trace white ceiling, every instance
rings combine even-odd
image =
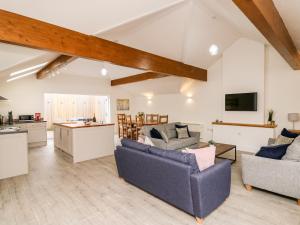
[[[0,3],[0,8],[9,11],[47,22],[67,28],[88,34],[93,34],[123,22],[129,19],[148,12],[157,10],[166,5],[177,1],[179,0],[98,0],[24,0],[20,1],[2,0]]]
[[[300,49],[300,25],[299,21],[300,7],[300,1],[298,0],[274,0],[274,3],[286,26],[298,50]]]
[[[97,34],[97,36],[133,47],[199,67],[207,68],[217,61],[224,50],[238,39],[244,37],[266,42],[262,36],[234,4],[231,0],[109,0],[88,0],[84,1],[58,0],[47,1],[33,0],[13,1],[5,0],[0,2],[0,8],[38,19],[88,34]],[[85,76],[101,77],[100,73],[103,63],[84,59],[77,59],[68,65],[63,73]],[[162,79],[168,81],[169,86],[162,84],[160,79],[143,82],[143,89],[154,89],[158,92],[177,92],[180,85],[186,79],[168,77]],[[114,79],[144,72],[139,70],[111,65],[106,63],[105,67],[110,71],[106,79]],[[32,59],[43,53],[53,58],[53,54],[29,49],[26,58],[21,47],[15,47],[15,63],[19,62],[17,57],[22,57],[21,62],[27,59],[28,63],[32,63]],[[208,49],[211,44],[218,44],[221,53],[217,56],[209,56]],[[11,71],[12,62],[0,62],[0,70]],[[0,57],[7,54],[4,47],[0,45]],[[141,84],[136,85],[126,85],[128,89]],[[136,91],[142,91],[137,86]]]

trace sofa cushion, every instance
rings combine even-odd
[[[152,128],[150,131],[151,138],[162,139],[163,139],[160,133],[156,128]]]
[[[287,149],[286,153],[283,157],[282,159],[284,160],[288,160],[300,162],[300,136],[296,137],[298,138],[295,138],[293,143],[289,145],[289,147]]]
[[[186,128],[187,130],[188,136],[191,137],[189,130],[188,125],[185,125],[175,124],[175,128]],[[176,137],[178,138],[178,132]],[[177,130],[176,129],[176,131],[177,131]]]
[[[195,154],[196,159],[199,170],[202,171],[214,165],[215,161],[215,155],[216,147],[213,145],[211,145],[211,146],[198,149],[189,149],[183,150],[188,153]]]
[[[278,135],[278,136],[275,140],[274,146],[275,145],[290,144],[293,142],[294,138],[291,138],[280,135]]]
[[[165,158],[179,162],[186,164],[191,166],[192,170],[192,173],[196,173],[200,171],[197,164],[196,158],[194,154],[186,153],[184,153],[180,151],[172,150],[164,150],[159,148],[153,147],[152,146],[149,150],[150,154]]]
[[[180,139],[175,138],[169,139],[169,142],[167,144],[167,148],[170,149],[174,150],[178,149],[182,149],[198,143],[198,142],[197,138],[193,137],[188,137],[190,138]]]
[[[121,141],[122,146],[136,150],[137,150],[145,152],[149,152],[149,150],[150,146],[148,145],[143,144],[129,139],[123,138]]]
[[[169,139],[165,131],[159,131],[164,141],[167,143],[169,142]]]
[[[293,133],[289,131],[285,128],[281,131],[281,135],[289,138],[295,138],[299,136],[299,134]]]
[[[168,123],[170,124],[165,124],[165,127],[166,133],[169,139],[174,138],[178,137],[177,136],[175,125],[177,123]]]
[[[177,136],[178,139],[184,139],[189,137],[189,136],[188,132],[187,127],[183,127],[185,128],[176,128]]]
[[[256,156],[260,156],[261,157],[275,159],[280,160],[286,153],[287,149],[289,145],[290,144],[285,144],[287,145],[283,145],[269,146],[261,147],[261,149],[256,154]]]

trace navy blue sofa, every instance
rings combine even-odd
[[[196,217],[197,221],[201,222],[206,216],[223,203],[230,193],[231,179],[231,165],[229,160],[223,160],[218,162],[213,166],[205,170],[200,172],[196,163],[195,155],[171,150],[163,150],[126,139],[122,139],[122,146],[117,146],[115,153],[115,158],[119,175],[123,179],[128,182],[190,214]],[[195,163],[197,168],[195,170]]]

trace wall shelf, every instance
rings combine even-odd
[[[212,122],[213,125],[221,125],[234,126],[238,126],[253,127],[268,128],[275,128],[277,127],[276,123],[275,125],[265,124],[254,124],[240,123],[236,123],[220,122]]]

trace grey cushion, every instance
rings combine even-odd
[[[188,131],[187,127],[185,128],[176,128],[176,132],[177,132],[178,139],[184,139],[189,137]]]
[[[180,139],[175,138],[169,139],[169,142],[167,144],[167,148],[172,150],[181,149],[188,147],[197,143],[198,143],[198,139],[194,137],[188,137],[190,138]]]
[[[167,143],[169,142],[169,139],[165,131],[160,131],[160,133],[164,141]]]
[[[154,155],[169,159],[186,164],[191,166],[192,168],[192,173],[196,173],[200,172],[196,159],[195,155],[193,154],[188,153],[184,153],[180,151],[170,150],[164,150],[159,148],[153,147],[152,146],[149,150],[150,153]]]
[[[150,146],[148,145],[143,144],[129,139],[123,138],[121,141],[122,146],[127,147],[132,149],[141,151],[145,152],[149,152],[149,150]]]
[[[177,136],[175,125],[177,123],[168,123],[170,124],[166,124],[165,127],[166,133],[169,139],[174,138],[178,137]]]
[[[300,162],[300,137],[299,135],[287,149],[286,153],[283,157],[282,159],[285,160],[290,160]]]
[[[291,138],[280,135],[278,135],[278,137],[276,139],[274,144],[277,145],[287,144],[291,144],[293,142],[294,138]]]

